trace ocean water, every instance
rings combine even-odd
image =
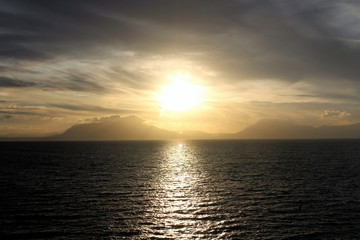
[[[0,142],[0,239],[360,239],[360,140],[355,140],[299,141],[193,141],[99,142]]]

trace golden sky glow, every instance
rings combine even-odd
[[[285,119],[300,124],[314,126],[352,124],[360,121],[360,72],[358,64],[360,60],[360,49],[358,31],[360,5],[356,2],[318,1],[225,1],[179,1],[178,5],[170,1],[108,1],[106,5],[96,2],[70,1],[60,2],[54,7],[50,1],[31,2],[21,1],[2,1],[0,8],[4,24],[1,34],[0,65],[0,136],[43,136],[62,132],[75,124],[91,122],[114,115],[127,116],[134,115],[144,119],[147,124],[179,132],[198,130],[209,132],[237,132],[262,119]]]

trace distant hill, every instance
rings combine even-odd
[[[327,126],[315,127],[299,125],[293,123],[289,121],[275,120],[262,120],[257,123],[247,128],[242,131],[235,134],[234,135],[235,138],[246,139],[309,139],[332,138],[360,138],[360,123],[356,124],[341,126]]]
[[[317,127],[298,125],[289,121],[275,120],[262,120],[251,126],[235,134],[211,134],[198,131],[186,131],[181,134],[145,124],[143,120],[135,116],[119,117],[104,119],[97,122],[80,124],[72,126],[63,133],[59,135],[41,138],[0,138],[0,141],[59,141],[76,140],[80,141],[85,140],[158,140],[185,139],[315,139],[348,138],[360,138],[360,123],[343,126],[325,126]]]
[[[71,127],[62,134],[57,136],[50,137],[49,140],[155,140],[174,139],[179,138],[179,134],[152,126],[145,124],[142,119],[134,116],[126,117],[108,120],[103,122],[82,124],[75,125]]]

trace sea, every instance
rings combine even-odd
[[[187,141],[172,141],[49,142],[0,142],[0,239],[360,239],[360,140],[217,140]]]

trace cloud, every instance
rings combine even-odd
[[[35,116],[39,115],[40,116],[44,114],[44,110],[47,110],[43,107],[37,106],[31,106],[29,105],[23,106],[15,104],[10,104],[6,102],[2,102],[6,104],[0,104],[0,114],[1,114],[9,116],[23,115],[26,116]]]
[[[84,105],[62,104],[48,104],[48,106],[53,107],[65,109],[75,111],[85,111],[89,112],[106,113],[129,113],[134,112],[136,111],[130,110],[120,109],[112,108],[108,108],[99,106],[91,105]]]
[[[325,110],[321,115],[321,117],[322,119],[327,118],[336,118],[338,119],[347,118],[351,116],[351,114],[345,111],[333,110]]]
[[[43,81],[33,82],[15,79],[15,78],[4,77],[0,76],[0,88],[29,88],[29,87],[33,88],[37,88],[41,90],[56,91],[62,91],[67,90],[79,92],[93,92],[100,93],[106,91],[106,88],[94,81],[91,77],[84,74],[64,74],[66,75],[61,75],[60,79],[56,79],[52,81]]]
[[[333,1],[321,2],[316,2],[310,7],[301,9],[295,1],[268,1],[260,5],[258,1],[253,1],[250,12],[244,14],[241,23],[247,26],[246,31],[242,31],[238,25],[233,34],[225,33],[225,37],[218,40],[221,50],[215,57],[209,58],[214,68],[218,67],[223,72],[233,74],[232,79],[241,76],[247,78],[279,79],[292,82],[302,80],[310,80],[314,81],[332,79],[340,80],[347,79],[357,81],[360,71],[357,65],[360,61],[359,46],[350,46],[337,29],[332,29],[328,24],[331,20],[329,11],[336,11],[336,5]],[[234,41],[228,45],[220,44],[228,42],[225,38],[226,36]],[[239,43],[234,47],[236,40]],[[295,13],[293,9],[297,9]]]
[[[17,111],[19,110],[14,111],[0,110],[0,113],[8,115],[12,114],[10,115],[39,115],[41,114],[31,111]]]
[[[0,76],[0,89],[1,87],[14,88],[18,88],[31,87],[35,85],[34,83],[20,80]]]
[[[39,84],[39,87],[45,90],[57,91],[58,90],[67,90],[79,92],[91,92],[100,93],[106,91],[106,88],[97,82],[93,78],[90,74],[78,73],[61,73],[63,74],[58,74],[55,78],[55,80],[51,81],[43,82]]]
[[[112,116],[102,117],[98,118],[96,117],[89,119],[84,120],[87,122],[97,123],[100,122],[108,122],[117,121],[122,118],[121,117],[120,115],[110,115]]]
[[[100,59],[106,59],[106,54],[113,49],[119,49],[149,54],[158,54],[190,52],[202,52],[201,56],[193,59],[221,73],[229,79],[250,78],[274,78],[290,81],[313,78],[349,79],[357,81],[360,71],[358,67],[360,60],[360,46],[349,42],[358,39],[354,27],[359,19],[353,14],[346,16],[347,10],[360,7],[358,3],[349,1],[341,4],[337,1],[263,1],[233,0],[225,1],[207,0],[185,1],[163,0],[146,1],[142,0],[128,1],[106,1],[105,3],[96,1],[63,1],[56,3],[44,1],[31,2],[19,0],[15,1],[6,1],[0,9],[3,33],[1,39],[0,57],[6,58],[35,60],[52,59],[60,57],[83,59],[96,55]],[[337,26],[331,23],[335,17],[339,20]]]
[[[0,121],[6,121],[12,118],[12,116],[10,115],[0,115]]]
[[[111,122],[116,122],[120,120],[125,118],[126,119],[130,119],[134,121],[136,121],[143,122],[144,120],[138,117],[133,115],[129,116],[122,117],[119,115],[109,115],[111,116],[99,117],[101,118],[96,117],[88,119],[85,119],[84,122],[93,123]]]

